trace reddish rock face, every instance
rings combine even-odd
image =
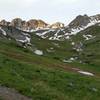
[[[57,22],[55,23],[51,25],[50,24],[50,28],[63,28],[64,26],[64,24],[59,22]]]
[[[51,28],[56,28],[54,29],[59,28],[65,27],[64,26],[64,24],[59,22],[57,22],[51,25],[48,24],[42,20],[30,19],[32,20],[26,21],[25,21],[20,18],[16,18],[14,19],[10,22],[8,22],[4,20],[3,19],[0,23],[2,25],[12,26],[25,31],[29,31],[37,29]]]
[[[19,18],[17,18],[13,19],[10,23],[9,21],[9,25],[7,21],[3,20],[0,22],[1,25],[8,25],[18,28],[22,30],[27,30],[40,29],[46,28],[48,25],[48,24],[41,20],[32,19],[28,21],[23,21],[23,20]]]
[[[64,24],[59,22],[57,22],[51,25],[48,24],[42,20],[40,20],[32,19],[28,21],[25,21],[20,18],[16,18],[14,19],[10,22],[8,22],[4,20],[3,19],[0,23],[2,25],[12,26],[25,31],[31,31],[37,29],[51,28],[56,28],[54,29],[59,28],[65,27],[64,26]]]
[[[46,28],[48,24],[41,20],[37,20],[34,19],[30,20],[27,22],[28,27],[31,29],[39,29]]]
[[[38,28],[42,29],[40,28],[45,28],[49,25],[48,24],[41,20],[38,20]]]
[[[17,18],[16,18],[12,20],[10,24],[12,26],[19,28],[23,30],[28,30],[39,29],[46,28],[48,24],[41,20],[38,20],[32,19],[28,21],[27,22],[22,20],[23,19]]]

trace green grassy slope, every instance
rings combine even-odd
[[[70,42],[71,41],[60,41],[62,42],[44,40],[38,37],[33,34],[33,38],[31,42],[33,42],[36,47],[41,50],[43,50],[44,54],[45,55],[41,56],[36,55],[30,51],[20,47],[13,41],[10,41],[1,39],[0,42],[0,84],[7,87],[13,88],[20,92],[20,93],[30,97],[34,100],[100,100],[100,75],[99,70],[100,72],[99,63],[99,52],[95,52],[95,58],[97,59],[90,58],[96,63],[91,64],[91,63],[82,64],[78,63],[78,61],[68,64],[69,63],[64,63],[61,61],[65,58],[69,58],[74,55],[72,54],[77,54],[76,52],[72,50],[72,46]],[[95,73],[95,76],[88,76],[82,75],[71,69],[73,68],[79,68],[82,70],[89,71]],[[97,44],[93,45],[94,47],[91,46],[92,44],[87,47],[83,50],[90,50],[90,52],[94,51],[93,47],[94,48],[98,51],[98,47],[97,49],[95,48]],[[47,49],[49,49],[52,47],[54,51],[52,52],[47,52]],[[80,56],[81,59],[85,59],[85,56],[81,55]],[[58,46],[53,43],[58,43],[60,47],[56,47]],[[85,54],[88,52],[84,52]],[[85,43],[88,44],[88,43],[89,42]]]
[[[14,88],[22,94],[23,94],[30,97],[34,100],[80,100],[99,100],[100,98],[100,77],[98,74],[93,77],[87,76],[85,76],[71,70],[70,68],[71,68],[68,64],[64,64],[61,60],[63,58],[68,55],[69,56],[73,55],[73,53],[69,50],[71,45],[67,45],[68,42],[64,43],[65,42],[59,42],[59,44],[63,47],[59,48],[55,47],[52,43],[51,41],[45,40],[40,40],[40,43],[37,36],[37,39],[35,36],[34,43],[38,48],[43,50],[44,52],[45,50],[45,48],[49,48],[50,46],[56,49],[57,53],[53,52],[53,53],[54,54],[45,52],[44,55],[45,56],[40,56],[33,54],[28,50],[22,48],[16,45],[17,44],[13,41],[5,41],[1,40],[0,43],[0,84],[7,87]],[[55,59],[55,57],[61,58],[59,59]],[[80,65],[75,66],[75,63],[74,66],[75,67],[79,66]],[[99,72],[95,70],[95,73]]]
[[[93,65],[95,70],[97,68],[98,71],[100,71],[100,26],[96,25],[94,26],[92,26],[83,31],[78,34],[76,35],[78,36],[74,36],[73,39],[76,43],[80,41],[82,42],[84,46],[83,45],[83,50],[79,55],[79,59],[81,59],[84,63],[88,64],[88,65],[93,67]],[[85,40],[83,37],[84,33],[86,36],[88,34],[94,36],[94,38],[89,40]]]

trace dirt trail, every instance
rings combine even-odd
[[[41,65],[43,63],[46,65],[44,66],[51,67],[56,67],[57,68],[58,67],[67,71],[78,73],[80,73],[77,71],[81,71],[93,73],[95,77],[99,77],[100,79],[100,74],[94,73],[95,72],[91,71],[87,70],[89,71],[83,70],[74,66],[70,66],[62,63],[63,64],[56,65],[58,64],[52,64],[54,63],[50,64],[48,63],[47,65],[43,59],[42,63],[40,60],[36,60],[34,61],[31,59],[26,58],[25,55],[16,53],[14,52],[9,52],[0,50],[0,52],[1,52],[6,55],[15,59],[19,60],[23,60],[25,62],[32,64],[37,63]]]
[[[12,89],[2,86],[0,86],[0,95],[1,99],[6,100],[33,100],[29,98],[23,95],[22,95],[16,91],[17,90]]]

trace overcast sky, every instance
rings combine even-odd
[[[52,23],[57,21],[64,22],[66,24],[68,24],[72,19],[78,15],[82,15],[86,14],[91,15],[100,14],[100,0],[0,0],[0,19],[4,19],[3,18],[7,20],[10,20],[16,17],[21,17],[21,18],[26,20],[34,18],[32,19],[41,19],[47,22]]]

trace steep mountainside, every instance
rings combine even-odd
[[[43,38],[48,38],[50,40],[62,40],[69,39],[71,35],[74,35],[83,30],[89,27],[98,23],[100,23],[100,15],[90,16],[90,17],[86,15],[82,16],[83,15],[81,15],[77,16],[71,23],[68,24],[70,25],[57,29],[49,29],[41,31],[36,31],[35,33]]]

